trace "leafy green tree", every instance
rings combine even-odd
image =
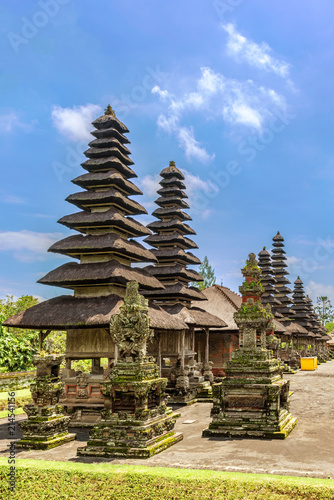
[[[25,330],[17,328],[8,328],[3,326],[3,322],[9,317],[22,311],[38,303],[38,299],[28,295],[22,296],[15,300],[12,295],[7,295],[5,299],[0,299],[0,367],[8,371],[23,371],[32,367],[32,357],[38,350],[38,330]]]
[[[202,280],[204,281],[192,283],[193,286],[195,286],[201,290],[203,290],[210,287],[214,284],[215,284],[216,278],[214,270],[210,264],[208,260],[207,256],[205,256],[200,266],[199,267],[199,272],[204,279]]]
[[[328,298],[327,296],[319,296],[321,297],[317,297],[317,303],[315,307],[315,310],[319,317],[319,320],[323,326],[328,323],[334,321],[334,311],[331,302]]]
[[[334,322],[332,321],[330,322],[325,324],[326,329],[330,332],[332,332],[334,329]]]

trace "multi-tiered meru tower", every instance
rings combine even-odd
[[[199,397],[204,397],[211,392],[210,383],[213,379],[212,364],[209,359],[210,343],[210,327],[221,328],[227,325],[221,319],[193,305],[198,301],[208,300],[198,289],[189,283],[204,280],[195,270],[188,269],[188,265],[198,265],[201,261],[191,252],[198,246],[187,236],[197,234],[187,223],[192,218],[182,210],[190,208],[184,200],[188,198],[185,192],[184,176],[180,170],[175,166],[175,162],[171,161],[169,166],[161,171],[161,187],[158,191],[159,197],[155,202],[159,207],[151,214],[158,219],[147,226],[154,234],[146,238],[145,242],[153,247],[152,252],[158,261],[155,265],[145,268],[151,275],[159,279],[164,285],[164,289],[144,291],[144,295],[152,300],[171,315],[178,318],[187,323],[189,330],[178,335],[172,335],[168,332],[161,332],[156,350],[160,351],[162,361],[161,370],[169,379],[169,385],[167,390],[171,389],[173,401],[177,403],[184,403],[193,398],[195,393],[199,394],[197,387],[201,388]],[[174,357],[172,365],[167,366],[165,360],[169,360]],[[200,364],[195,366],[195,355]]]
[[[73,421],[91,423],[97,418],[104,402],[100,387],[103,380],[103,369],[100,363],[101,358],[108,358],[109,364],[117,362],[117,350],[109,332],[110,317],[118,313],[123,302],[127,283],[133,281],[138,282],[140,292],[163,289],[164,285],[155,277],[134,264],[156,262],[156,256],[133,238],[151,235],[151,231],[132,217],[148,212],[130,196],[143,194],[130,179],[137,177],[131,166],[133,162],[129,157],[128,140],[125,134],[129,131],[117,117],[109,105],[104,114],[92,123],[95,129],[92,133],[94,138],[85,154],[88,158],[82,165],[87,172],[72,181],[83,190],[68,196],[67,201],[79,208],[79,211],[61,218],[59,222],[78,233],[58,241],[49,250],[53,252],[71,257],[79,261],[64,264],[40,279],[40,283],[74,290],[74,295],[64,295],[41,303],[7,320],[7,326],[34,328],[41,330],[41,342],[51,330],[67,330],[66,367],[63,371],[65,393],[62,402],[73,415]],[[188,326],[180,319],[172,316],[157,305],[150,305],[148,311],[153,330],[164,328],[171,332],[184,330]],[[76,373],[72,366],[72,360],[87,359],[92,361],[91,374]]]
[[[185,222],[192,219],[183,209],[189,209],[189,205],[183,200],[188,197],[184,191],[185,187],[183,174],[171,160],[169,167],[162,170],[160,174],[162,178],[160,182],[162,188],[158,190],[159,197],[155,202],[159,207],[152,213],[158,220],[147,225],[155,234],[149,236],[144,240],[154,248],[153,253],[157,260],[157,264],[147,269],[151,275],[156,277],[164,284],[165,288],[160,290],[153,290],[145,293],[145,295],[164,305],[172,305],[178,302],[188,306],[192,300],[207,300],[197,288],[189,286],[190,282],[199,281],[203,279],[196,271],[187,269],[187,265],[200,265],[200,260],[189,250],[198,249],[197,245],[185,235],[196,235],[195,231]]]
[[[273,312],[276,317],[278,312],[281,316],[279,320],[285,324],[288,324],[292,318],[294,313],[290,306],[293,301],[289,296],[292,292],[287,286],[291,282],[285,277],[289,274],[286,269],[287,267],[284,246],[284,239],[278,231],[277,233],[273,238],[273,247],[271,259],[272,259],[273,274],[275,279],[275,286],[274,295],[278,302],[273,304]]]

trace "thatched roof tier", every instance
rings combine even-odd
[[[156,234],[148,236],[144,241],[152,246],[157,248],[174,245],[180,248],[187,249],[195,249],[199,247],[193,241],[177,232],[173,232],[169,233]]]
[[[128,236],[145,236],[151,234],[150,230],[148,229],[142,224],[129,217],[124,217],[119,211],[112,207],[105,211],[101,212],[93,212],[83,211],[62,217],[58,222],[71,229],[75,229],[81,232],[85,233],[93,228],[100,229],[110,229],[120,231],[124,233]]]
[[[67,197],[65,200],[83,209],[94,207],[108,207],[111,205],[117,207],[122,211],[129,215],[148,214],[144,207],[134,200],[129,199],[117,190],[111,187],[110,189],[101,191],[85,191],[72,194]]]
[[[89,234],[85,236],[81,234],[70,236],[53,244],[48,251],[78,258],[83,255],[96,254],[108,254],[117,255],[124,258],[128,258],[135,262],[153,262],[157,260],[153,252],[152,252],[139,243],[133,240],[125,240],[118,235],[113,233],[107,233],[100,235],[93,235]]]
[[[109,328],[111,316],[119,313],[123,301],[120,297],[113,295],[102,297],[88,297],[86,298],[63,295],[58,297],[42,302],[22,312],[17,314],[6,320],[6,326],[13,327],[48,330],[60,330],[94,328]],[[188,328],[187,324],[180,319],[169,314],[162,308],[154,304],[150,304],[148,314],[150,318],[150,327],[157,330],[169,330],[180,331]]]
[[[166,280],[170,280],[174,278],[178,278],[187,282],[194,281],[203,281],[203,277],[197,272],[191,269],[187,269],[185,266],[178,264],[169,266],[168,265],[160,266],[148,266],[144,268],[150,275],[155,276],[163,283]]]
[[[284,239],[281,234],[278,232],[273,238],[273,248],[271,257],[272,261],[273,274],[275,279],[275,285],[274,296],[282,305],[274,304],[273,307],[273,311],[276,317],[278,312],[284,316],[289,321],[294,315],[294,311],[290,308],[286,306],[293,303],[292,299],[289,296],[292,292],[286,285],[291,283],[286,277],[289,273],[286,269],[287,265],[285,264],[286,258],[284,248]]]
[[[177,178],[181,180],[184,180],[184,176],[180,170],[175,166],[175,162],[171,161],[169,166],[163,169],[160,173],[161,177],[166,178],[176,177]]]
[[[92,124],[97,130],[114,128],[117,130],[121,133],[128,133],[129,131],[127,127],[117,118],[116,119],[115,113],[109,114],[107,111],[106,113],[98,118],[92,122]]]
[[[302,280],[298,277],[294,283],[293,304],[291,308],[294,312],[294,321],[296,322],[305,328],[312,331],[312,323],[310,323],[310,317],[308,314],[308,305],[305,301],[305,295]]]
[[[79,264],[75,262],[66,263],[52,271],[38,281],[38,283],[67,288],[75,288],[78,286],[90,285],[90,286],[107,284],[114,285],[112,284],[122,285],[125,289],[127,281],[138,281],[140,291],[145,290],[151,290],[160,289],[163,285],[156,279],[141,269],[122,265],[117,260],[111,260],[107,262],[89,263]]]
[[[294,321],[293,321],[286,327],[286,331],[288,334],[295,335],[305,337],[307,337],[309,332],[302,326],[297,323]]]
[[[164,187],[169,187],[174,186],[179,188],[180,189],[185,189],[186,187],[184,183],[177,177],[173,176],[173,177],[162,178],[159,184]]]
[[[161,196],[163,197],[159,197],[155,202],[156,204],[162,207],[167,207],[165,208],[171,207],[175,208],[176,207],[182,209],[188,209],[190,208],[188,204],[183,200],[180,198],[176,196]]]
[[[224,328],[228,325],[222,319],[209,313],[201,308],[195,307],[186,307],[181,304],[169,305],[163,306],[166,311],[174,317],[179,318],[190,326],[197,327],[209,327]]]
[[[131,151],[123,144],[117,139],[114,137],[106,137],[99,139],[95,139],[88,144],[91,148],[108,148],[115,147],[125,155],[127,155],[131,154]]]
[[[166,264],[170,262],[173,263],[181,263],[193,265],[200,264],[200,260],[190,252],[184,252],[184,250],[176,247],[169,248],[153,249],[152,252],[157,259],[159,263],[162,263]]]
[[[188,198],[187,194],[178,187],[174,185],[172,186],[160,188],[157,192],[160,196],[168,197],[169,196],[178,196],[176,197],[185,199]]]
[[[190,301],[195,300],[195,301],[202,300],[207,301],[206,297],[195,287],[188,287],[181,283],[171,285],[165,284],[165,288],[160,290],[148,291],[143,291],[143,295],[148,298],[159,300],[170,301],[175,299],[180,300]]]
[[[177,231],[181,234],[187,234],[196,235],[196,232],[188,225],[184,223],[177,219],[169,219],[171,220],[162,221],[158,220],[150,223],[146,227],[156,233],[165,232],[173,230]]]
[[[228,324],[226,330],[238,332],[238,327],[234,320],[234,314],[238,309],[241,306],[242,300],[241,296],[233,292],[225,286],[214,285],[203,290],[202,293],[208,300],[201,303],[201,308],[213,315],[218,317]],[[193,307],[196,304],[192,303]]]
[[[91,132],[92,135],[98,139],[110,138],[114,138],[116,139],[123,144],[129,144],[130,142],[127,137],[111,126],[110,128],[106,129],[95,130]]]
[[[131,195],[143,195],[142,191],[133,183],[125,178],[119,173],[115,171],[109,171],[107,172],[102,172],[90,173],[84,174],[72,180],[73,183],[83,188],[88,189],[98,188],[105,187],[115,187],[119,189],[124,194],[128,196]]]
[[[123,154],[117,147],[102,148],[92,147],[94,148],[90,148],[83,153],[89,158],[98,158],[113,157],[117,157],[123,164],[128,165],[133,165],[134,163],[128,156]]]
[[[163,220],[166,218],[171,218],[169,217],[177,218],[182,221],[187,220],[192,220],[190,216],[179,209],[180,208],[174,207],[176,208],[173,207],[169,208],[159,208],[155,210],[152,214],[154,216],[158,218]]]
[[[118,172],[127,178],[134,178],[138,176],[130,167],[126,165],[115,156],[107,157],[87,160],[80,165],[89,172],[103,172],[112,170],[112,169]]]

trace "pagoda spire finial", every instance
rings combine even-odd
[[[175,161],[170,161],[169,164],[169,166],[175,166]]]
[[[111,115],[115,117],[116,117],[115,111],[113,109],[110,104],[108,104],[105,110],[105,115]]]

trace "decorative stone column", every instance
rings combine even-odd
[[[153,334],[149,327],[148,308],[148,303],[138,292],[138,282],[128,282],[123,305],[120,314],[112,316],[110,326],[110,333],[118,348],[118,358],[109,375],[109,379],[103,384],[101,389],[105,399],[105,408],[101,411],[102,418],[100,423],[91,430],[87,446],[78,449],[78,455],[85,456],[120,457],[131,457],[146,458],[164,450],[182,439],[184,435],[174,432],[175,419],[177,415],[172,413],[172,409],[165,407],[164,394],[168,379],[160,378],[159,369],[152,357],[146,357],[146,343],[152,338]]]
[[[250,254],[245,266],[242,270],[245,280],[240,288],[242,296],[242,304],[238,311],[234,314],[234,318],[239,328],[239,350],[233,353],[232,359],[226,366],[226,377],[221,383],[213,385],[213,407],[211,411],[212,421],[207,429],[203,431],[203,437],[273,438],[284,439],[293,429],[298,420],[289,413],[289,382],[282,379],[282,365],[280,361],[272,357],[272,351],[266,350],[266,331],[273,331],[269,323],[273,320],[269,304],[264,308],[260,300],[262,287],[258,280],[260,272],[255,259],[255,254]]]
[[[68,428],[70,417],[63,415],[63,406],[59,405],[59,399],[62,394],[65,386],[59,377],[60,365],[65,358],[65,355],[54,354],[38,355],[33,356],[33,363],[36,367],[37,371],[35,380],[30,386],[33,402],[24,406],[24,410],[28,416],[28,420],[19,423],[23,434],[22,439],[16,443],[16,447],[25,448],[46,450],[68,442],[75,439],[76,435],[68,433]]]

